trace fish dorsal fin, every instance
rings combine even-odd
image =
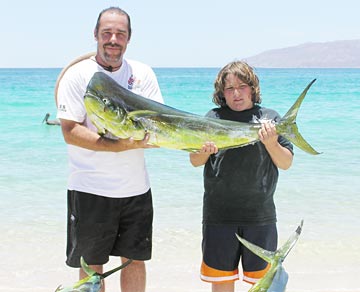
[[[135,110],[137,111],[132,111],[127,113],[128,117],[131,119],[135,120],[141,118],[145,118],[143,117],[149,118],[160,117],[164,119],[182,119],[187,118],[185,119],[190,120],[194,117],[198,117],[196,115],[188,114],[187,115],[181,114],[168,114],[160,113],[155,111],[147,110]]]

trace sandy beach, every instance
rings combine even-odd
[[[6,268],[0,275],[0,292],[19,292],[32,291],[43,292],[54,291],[59,284],[68,285],[77,281],[77,269],[68,268],[65,264],[64,250],[65,246],[64,239],[65,230],[50,224],[43,228],[31,226],[38,236],[31,236],[25,229],[8,230],[6,235],[2,229],[2,239],[5,234],[7,239],[1,241],[1,257],[6,264]],[[285,260],[284,265],[289,275],[287,291],[292,292],[359,292],[356,275],[360,272],[359,261],[359,246],[348,245],[348,250],[342,250],[340,255],[337,251],[337,245],[342,243],[333,242],[330,246],[320,246],[316,249],[311,248],[312,243],[300,237],[297,244]],[[210,284],[203,282],[199,279],[199,268],[201,259],[200,242],[200,234],[187,229],[177,228],[173,230],[167,229],[155,230],[154,237],[153,259],[147,263],[147,292],[181,292],[190,291],[201,292],[210,291]],[[118,273],[108,277],[106,283],[107,291],[119,291],[118,284]],[[241,281],[236,282],[236,291],[248,291],[250,286]],[[117,259],[113,258],[105,267],[106,271],[118,265]],[[21,238],[21,233],[23,241],[19,242],[13,238]]]

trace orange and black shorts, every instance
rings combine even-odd
[[[211,225],[203,224],[203,239],[202,243],[203,259],[201,267],[201,280],[213,283],[221,283],[231,281],[239,280],[239,264],[241,259],[241,266],[243,274],[243,280],[251,284],[253,284],[264,275],[269,268],[268,263],[264,261],[241,244],[235,236],[236,233],[250,242],[270,251],[275,251],[277,247],[277,230],[276,223],[262,226],[247,226],[225,225]]]

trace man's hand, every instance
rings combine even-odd
[[[125,139],[121,139],[117,140],[117,142],[119,145],[120,146],[121,144],[119,151],[126,150],[136,149],[143,148],[159,148],[159,146],[151,144],[149,144],[150,137],[150,133],[145,133],[145,135],[143,139],[141,140],[136,140],[132,137]]]

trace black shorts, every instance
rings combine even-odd
[[[253,284],[265,274],[269,267],[268,263],[263,260],[241,244],[234,234],[236,233],[250,242],[255,244],[267,250],[275,251],[277,247],[277,232],[276,223],[262,226],[246,226],[224,225],[203,225],[203,240],[202,244],[203,256],[203,261],[201,267],[201,279],[206,282],[219,283],[238,280],[239,276],[238,266],[241,258],[243,274],[243,280],[249,283]]]
[[[147,193],[137,196],[125,198],[111,198],[75,191],[68,191],[68,213],[66,263],[72,267],[80,267],[80,258],[82,255],[87,263],[93,265],[102,265],[108,262],[110,255],[123,257],[136,260],[148,260],[151,258],[152,244],[152,233],[153,209],[151,189]]]

